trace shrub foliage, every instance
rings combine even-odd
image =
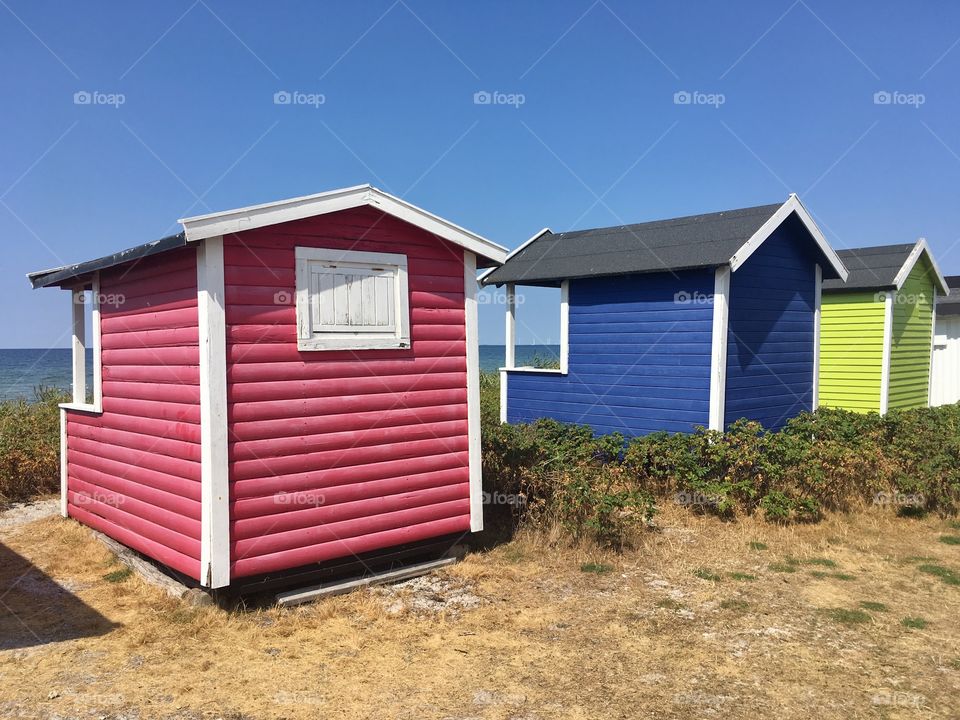
[[[59,489],[59,467],[60,453],[59,444],[60,422],[59,403],[69,400],[64,391],[41,388],[36,391],[36,402],[21,400],[0,403],[0,504],[25,500],[40,494],[54,492]]]
[[[756,512],[775,522],[815,521],[826,510],[844,511],[877,504],[902,514],[933,512],[952,515],[960,509],[960,405],[892,412],[884,416],[824,408],[792,418],[780,432],[767,431],[757,423],[740,420],[721,433],[700,428],[689,434],[655,433],[627,441],[620,434],[597,436],[588,428],[543,419],[530,424],[500,425],[496,377],[487,378],[483,433],[484,481],[489,491],[516,494],[524,500],[514,507],[519,520],[558,522],[579,536],[590,535],[603,542],[619,545],[630,530],[648,520],[655,511],[654,499],[689,506],[691,510],[727,517]]]

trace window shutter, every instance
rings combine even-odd
[[[406,257],[402,255],[298,248],[297,255],[299,344],[301,349],[400,347],[409,347],[409,313],[406,277]]]

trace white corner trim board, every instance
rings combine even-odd
[[[363,206],[371,206],[425,230],[497,263],[505,262],[507,249],[459,226],[390,194],[369,185],[360,185],[352,187],[284,200],[180,219],[188,242],[219,236]]]
[[[62,517],[68,517],[68,462],[67,429],[67,420],[66,409],[60,407],[60,510]]]
[[[884,321],[881,374],[880,401],[880,414],[884,415],[888,412],[892,339],[893,319],[895,291],[886,291],[884,295]]]
[[[476,270],[476,255],[469,251],[464,251],[465,327],[467,384],[469,490],[470,498],[470,524],[472,532],[480,532],[483,528],[482,453],[481,440],[481,421],[479,375],[479,342],[477,297],[478,285]]]
[[[229,489],[226,360],[226,331],[224,297],[224,262],[222,237],[205,238],[197,249],[200,370],[201,447],[201,543],[200,576],[201,584],[214,589],[230,584]]]
[[[717,268],[715,272],[715,284],[713,301],[712,344],[708,429],[719,431],[724,430],[726,365],[727,361],[727,340],[731,267],[726,265]]]
[[[831,246],[809,213],[795,194],[791,194],[787,200],[754,234],[747,242],[736,251],[729,261],[731,270],[735,272],[762,244],[786,219],[790,214],[795,212],[841,279],[846,281],[848,274],[848,270]]]
[[[812,410],[816,410],[819,405],[819,380],[820,358],[821,319],[822,313],[822,269],[818,262],[815,266],[814,323],[813,374],[812,397]]]

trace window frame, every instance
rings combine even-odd
[[[297,344],[299,351],[401,349],[410,349],[410,301],[408,289],[408,267],[406,254],[383,253],[296,246],[295,251],[295,281]],[[343,331],[313,330],[311,310],[313,296],[310,290],[311,265],[316,263],[339,265],[344,264],[361,269],[372,270],[379,268],[389,268],[394,274],[394,330],[387,332],[379,332],[371,330]]]
[[[59,404],[61,409],[102,414],[102,355],[100,299],[101,295],[99,273],[96,273],[90,281],[67,288],[70,292],[72,313],[72,402]],[[86,361],[86,308],[85,294],[88,290],[91,294],[91,339],[93,368],[92,379],[92,402],[87,402]]]

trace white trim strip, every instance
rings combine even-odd
[[[207,587],[217,588],[230,585],[229,483],[226,363],[226,330],[224,300],[224,266],[222,237],[209,237],[198,247],[197,260],[200,367],[201,441],[201,541],[200,582]]]
[[[501,371],[520,373],[537,373],[557,375],[560,376],[566,374],[557,368],[538,368],[531,366],[518,366],[520,367],[509,368],[503,367],[498,369]]]
[[[928,368],[928,390],[927,407],[931,406],[933,398],[933,360],[935,349],[935,342],[937,314],[936,311],[938,294],[935,286],[933,293],[931,311],[930,334],[930,354]]]
[[[560,290],[560,372],[567,375],[569,360],[569,280],[562,280]]]
[[[93,277],[92,286],[91,325],[93,368],[93,410],[98,413],[102,411],[102,337],[100,300],[101,296],[100,276],[99,272]]]
[[[500,423],[507,423],[507,383],[508,373],[506,369],[502,368],[499,370],[500,384]]]
[[[544,235],[551,232],[550,228],[544,227],[539,231],[524,242],[514,250],[510,252],[500,263],[504,263],[517,255],[534,242]],[[498,268],[498,266],[489,268],[482,273],[478,279],[481,285],[486,285],[486,278]]]
[[[497,263],[504,262],[508,252],[506,248],[390,194],[369,185],[362,185],[332,191],[181,219],[188,242],[219,236],[368,205],[401,219]]]
[[[68,469],[67,420],[66,409],[61,407],[60,412],[60,512],[63,517],[68,517]]]
[[[731,269],[734,273],[742,265],[783,222],[791,213],[796,212],[799,218],[813,237],[833,268],[842,280],[846,281],[848,274],[847,269],[842,262],[799,199],[794,193],[787,200],[754,234],[747,242],[736,251],[729,261]]]
[[[895,291],[886,291],[884,295],[884,322],[880,397],[880,414],[884,415],[888,412],[892,339],[894,303]]]
[[[819,380],[820,358],[821,321],[822,309],[822,269],[818,262],[815,266],[814,324],[813,382],[812,391],[812,410],[817,410],[819,406]]]
[[[725,265],[717,268],[715,274],[715,285],[713,301],[712,346],[710,381],[709,414],[708,429],[722,432],[724,428],[726,367],[727,359],[727,341],[731,268]]]
[[[507,283],[505,288],[506,294],[505,333],[505,365],[508,369],[514,367],[516,363],[516,356],[515,352],[516,344],[516,306],[515,283]]]
[[[913,268],[923,254],[926,253],[928,259],[934,271],[939,289],[945,294],[949,294],[949,287],[927,243],[925,238],[919,238],[911,252],[901,268],[895,277],[893,282],[897,290],[901,289]]]
[[[72,337],[71,341],[72,353],[72,404],[76,406],[82,406],[86,404],[86,375],[85,318],[84,290],[82,286],[71,290],[72,316]]]
[[[479,377],[479,349],[476,262],[476,255],[469,251],[464,251],[465,329],[466,349],[469,468],[470,520],[471,532],[480,532],[483,528],[482,456],[481,437],[481,419]]]

